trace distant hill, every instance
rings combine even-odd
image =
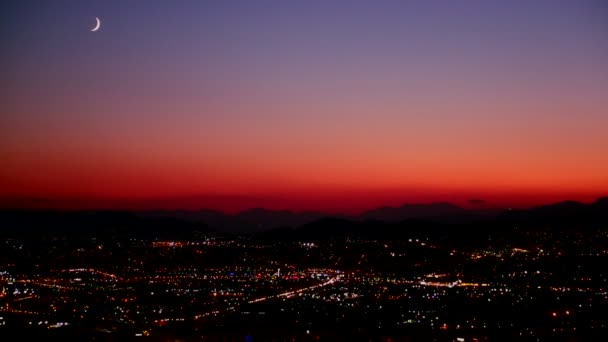
[[[574,201],[566,201],[548,205],[540,206],[524,210],[514,210],[506,211],[500,214],[497,219],[504,223],[526,227],[549,227],[570,228],[574,229],[584,227],[608,228],[608,197],[603,197],[590,204],[586,204]]]
[[[483,213],[479,214],[450,205],[406,206],[367,212],[365,216],[372,217],[379,216],[391,219],[363,219],[326,217],[306,224],[294,229],[274,229],[257,234],[256,238],[269,241],[310,240],[323,240],[339,238],[397,239],[410,238],[414,236],[443,238],[455,242],[475,243],[493,236],[506,236],[514,232],[514,229],[539,230],[567,230],[608,229],[608,198],[602,198],[591,204],[569,201],[531,208],[526,210],[505,210],[496,215]],[[446,209],[441,212],[446,216],[437,215],[427,216],[435,213],[434,208]],[[468,217],[468,219],[460,221],[452,219],[456,217]],[[420,218],[411,218],[419,215]]]
[[[121,211],[94,211],[10,210],[0,211],[0,236],[24,236],[30,234],[58,233],[73,236],[109,236],[174,237],[185,238],[212,231],[228,233],[257,233],[256,238],[265,239],[319,239],[355,236],[373,238],[392,238],[397,239],[417,233],[445,236],[449,235],[472,238],[476,235],[483,236],[494,231],[503,232],[515,227],[531,229],[608,229],[608,196],[589,204],[568,201],[522,210],[469,210],[447,203],[419,204],[409,204],[398,207],[384,207],[371,210],[357,216],[331,216],[318,212],[297,212],[256,208],[233,214],[227,214],[215,210],[183,211],[154,210],[133,212]]]
[[[173,217],[192,222],[204,222],[211,228],[220,231],[234,233],[239,232],[248,233],[259,232],[274,228],[283,227],[295,228],[321,219],[329,215],[321,212],[296,212],[285,210],[272,210],[260,208],[254,208],[234,214],[226,214],[219,211],[210,210],[190,211],[162,211],[164,210],[138,212],[137,215],[144,217]],[[333,215],[337,218],[358,221],[372,220],[392,222],[398,222],[411,219],[425,219],[439,222],[452,223],[466,223],[497,215],[500,211],[492,210],[469,210],[447,203],[434,203],[430,204],[408,204],[398,207],[383,207],[367,211],[359,215]]]
[[[370,219],[384,221],[390,221],[394,222],[412,219],[452,217],[469,214],[472,212],[470,211],[449,203],[432,203],[430,204],[405,204],[399,207],[382,207],[365,212],[359,216],[363,219]]]
[[[244,233],[257,232],[279,227],[297,227],[302,225],[319,219],[328,215],[320,212],[294,212],[286,210],[271,210],[260,208],[254,208],[234,214],[226,214],[222,212],[211,210],[189,211],[151,211],[137,212],[138,216],[146,218],[169,218],[173,217],[192,222],[203,222],[213,229],[225,232],[234,233],[240,232]]]

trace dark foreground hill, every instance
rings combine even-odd
[[[171,217],[157,218],[143,218],[131,212],[119,211],[42,211],[12,210],[0,212],[0,236],[9,237],[44,237],[49,236],[90,237],[108,238],[120,237],[161,238],[165,237],[178,238],[189,238],[201,233],[210,231],[203,222],[190,222]]]

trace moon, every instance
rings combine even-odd
[[[96,21],[96,24],[94,28],[89,31],[94,32],[98,31],[101,25],[101,22],[99,18],[97,17],[95,17]]]

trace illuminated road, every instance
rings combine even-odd
[[[336,277],[330,279],[323,283],[296,290],[286,292],[282,293],[272,296],[268,296],[255,299],[248,302],[249,303],[255,303],[264,301],[268,299],[278,298],[285,297],[285,298],[289,298],[297,294],[318,288],[330,285],[336,282],[338,278]]]
[[[249,304],[262,302],[270,299],[281,298],[289,298],[301,293],[334,284],[339,278],[336,276],[322,283],[294,290],[281,293],[275,295],[262,297],[248,301]],[[203,313],[195,316],[194,319],[199,319],[205,316],[217,315],[223,312],[219,310],[214,310],[214,311]],[[156,321],[169,321],[182,320],[184,319],[162,319]],[[223,311],[229,311],[234,310],[234,307],[230,307]]]

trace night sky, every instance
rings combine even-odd
[[[230,211],[251,207],[353,211],[369,207],[416,202],[448,201],[460,204],[479,197],[492,206],[524,206],[567,199],[590,200],[608,193],[608,4],[604,1],[227,1],[83,1],[14,1],[0,4],[0,64],[0,205],[6,207],[216,208]],[[102,22],[99,31],[91,32],[97,16]]]

